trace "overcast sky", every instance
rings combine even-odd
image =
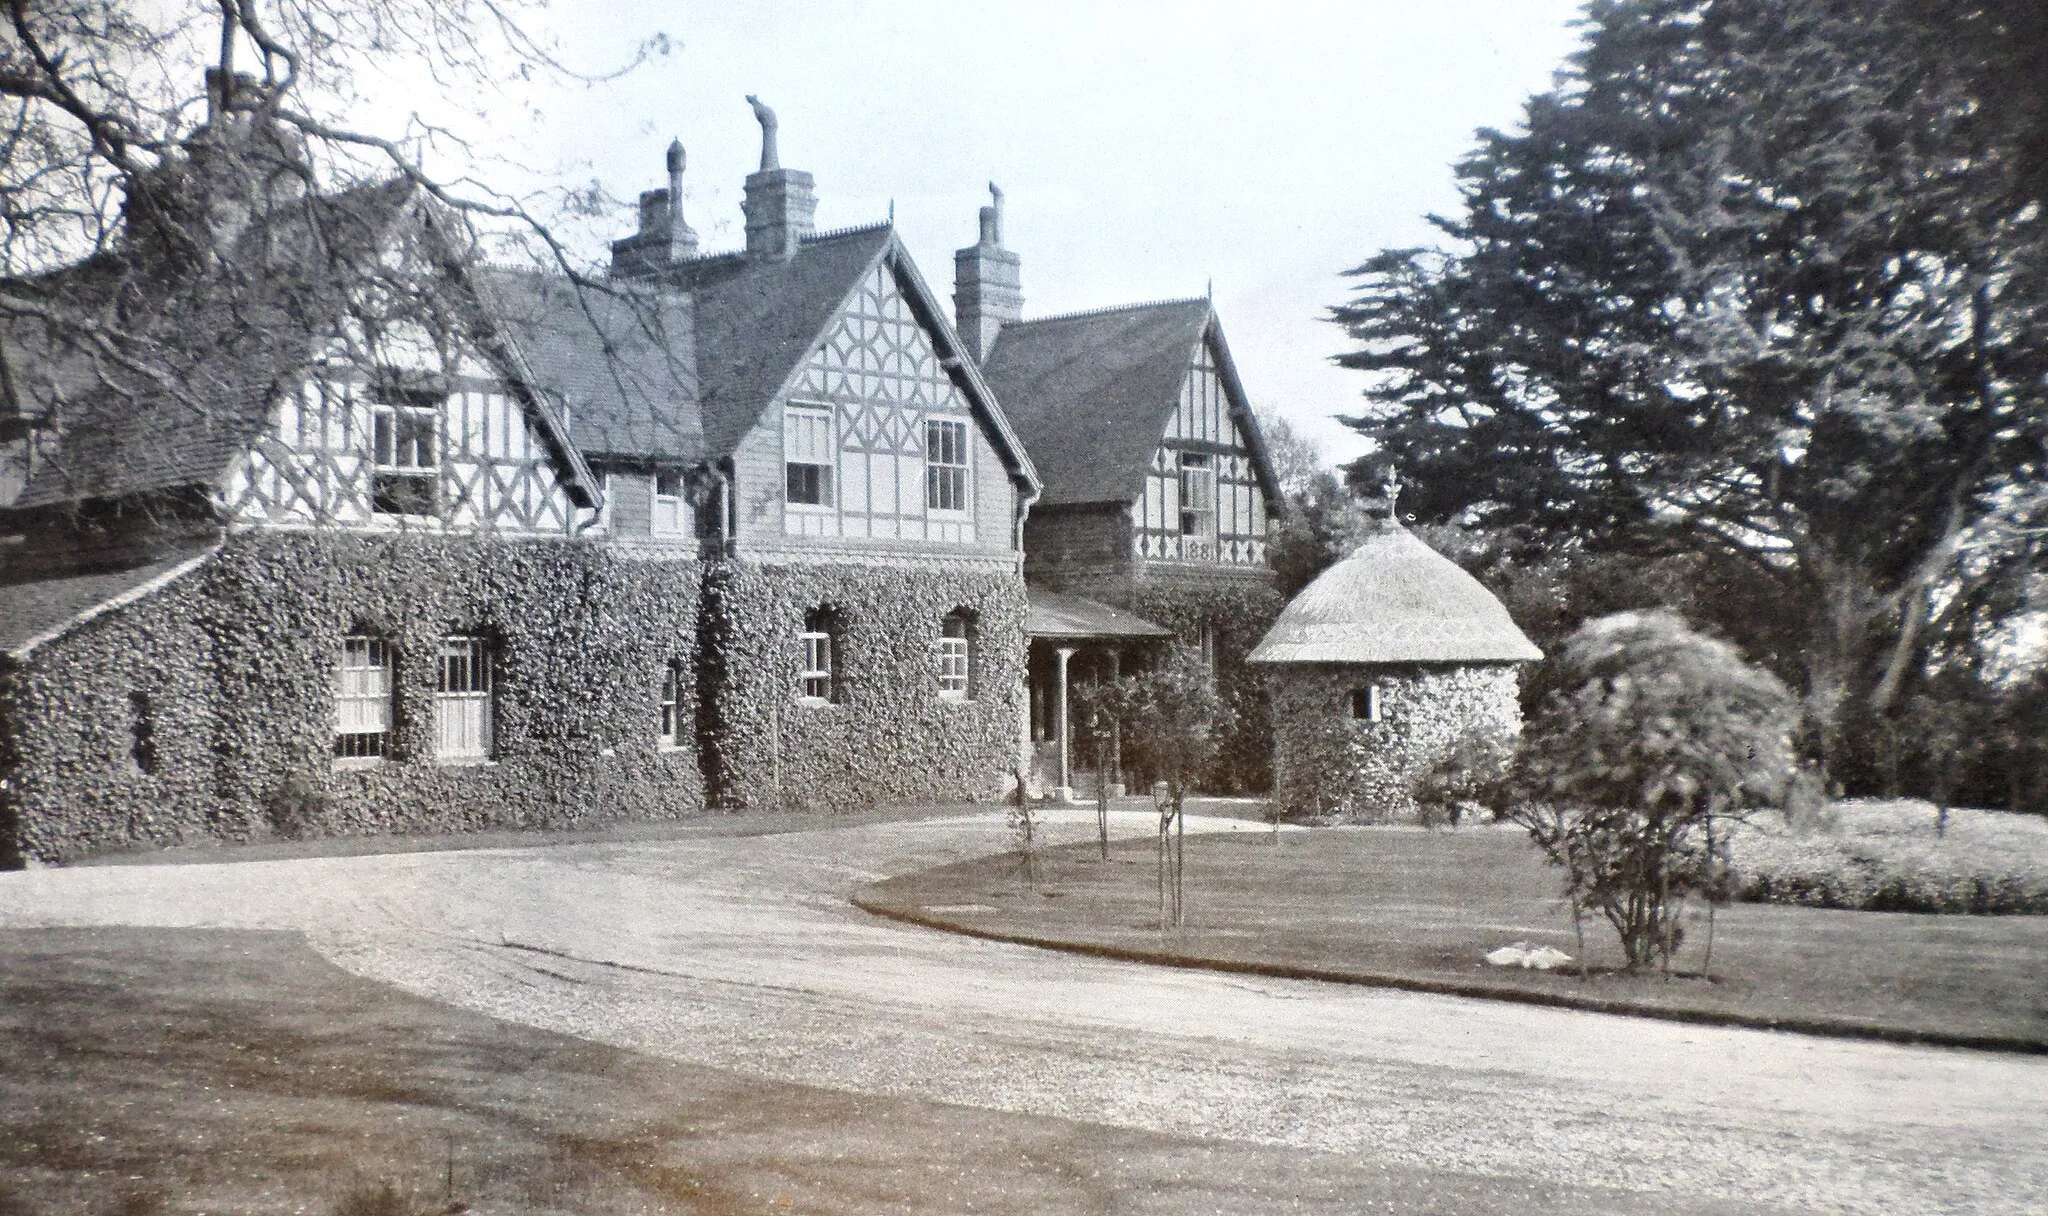
[[[500,133],[520,140],[523,158],[579,180],[594,176],[623,197],[663,184],[662,152],[673,135],[688,147],[685,215],[713,251],[741,244],[741,179],[757,165],[758,131],[742,95],[756,92],[778,112],[783,165],[815,174],[823,229],[881,221],[893,200],[898,228],[933,288],[950,299],[953,249],[972,243],[989,179],[1006,191],[1006,244],[1022,255],[1027,317],[1213,291],[1228,338],[1253,402],[1289,417],[1335,461],[1358,454],[1361,442],[1331,416],[1355,409],[1361,379],[1328,363],[1347,338],[1320,316],[1347,294],[1341,273],[1381,247],[1428,242],[1423,215],[1456,207],[1450,168],[1481,126],[1509,127],[1574,46],[1578,0],[1351,0],[1347,3],[963,3],[958,0],[610,3],[557,0],[550,19],[580,64],[615,62],[635,40],[660,29],[678,45],[617,84],[542,97],[542,120],[530,131],[509,117]],[[622,211],[615,236],[634,222]]]

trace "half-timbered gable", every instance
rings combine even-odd
[[[1215,342],[1206,338],[1197,348],[1182,386],[1178,402],[1152,460],[1134,517],[1133,550],[1141,558],[1253,568],[1264,567],[1267,525],[1267,483],[1261,478],[1259,460],[1239,420],[1249,414],[1222,374],[1223,356]]]
[[[396,369],[366,377],[352,368],[319,367],[278,401],[272,425],[241,458],[221,489],[221,507],[236,524],[252,526],[332,526],[380,529],[402,528],[571,535],[587,525],[596,513],[575,501],[559,471],[565,455],[561,442],[545,434],[527,403],[502,378]]]
[[[1208,300],[1192,300],[1130,307],[1003,325],[986,370],[1040,468],[1047,490],[1026,534],[1034,562],[1079,564],[1093,576],[1117,565],[1167,565],[1220,573],[1264,574],[1268,518],[1277,490],[1251,413]]]

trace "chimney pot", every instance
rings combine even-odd
[[[1002,248],[1002,191],[990,182],[992,205],[979,209],[979,243],[956,252],[955,324],[969,352],[977,361],[986,360],[996,341],[1002,325],[1022,319],[1021,256]]]
[[[667,188],[644,191],[639,196],[638,233],[612,243],[612,271],[618,277],[631,277],[656,273],[664,266],[693,257],[698,249],[698,236],[684,221],[681,204],[682,182],[685,154],[679,140],[673,140],[667,151],[666,160],[669,184]]]

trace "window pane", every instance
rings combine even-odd
[[[816,464],[791,463],[787,467],[787,500],[793,504],[828,506],[832,504],[830,467]]]

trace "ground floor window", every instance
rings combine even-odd
[[[392,674],[391,649],[386,639],[357,632],[343,638],[336,687],[336,730],[333,755],[338,759],[374,759],[386,756],[392,723]]]
[[[941,697],[951,700],[965,700],[971,697],[973,658],[973,631],[971,616],[965,610],[956,610],[944,619],[938,645],[938,679]]]
[[[1377,722],[1382,720],[1382,689],[1377,683],[1354,689],[1349,694],[1349,716],[1354,720]]]
[[[806,700],[829,703],[838,701],[836,621],[830,610],[820,608],[807,614],[803,631],[800,635],[800,655],[799,694]]]
[[[680,715],[681,665],[679,661],[671,661],[666,667],[660,692],[660,729],[659,744],[662,749],[672,750],[683,746],[681,713]]]
[[[458,634],[441,639],[435,697],[435,747],[437,758],[456,760],[483,760],[492,757],[494,744],[493,693],[495,655],[488,638]]]
[[[155,724],[152,700],[148,692],[134,691],[129,694],[130,712],[130,758],[136,769],[145,774],[155,774],[158,769],[158,757],[155,739]]]

